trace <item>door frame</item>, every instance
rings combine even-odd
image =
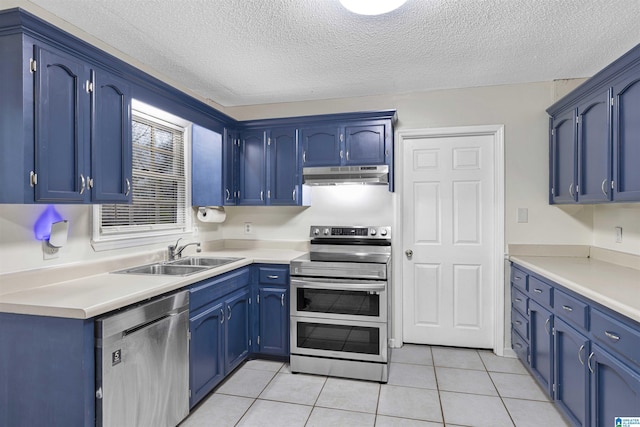
[[[494,146],[494,180],[495,210],[494,223],[495,237],[493,255],[494,299],[494,345],[493,350],[496,355],[502,356],[506,352],[510,354],[509,349],[505,349],[505,225],[505,181],[504,130],[504,125],[479,125],[469,126],[397,130],[395,147],[396,171],[403,171],[404,165],[404,140],[460,136],[488,135],[493,136]],[[402,210],[404,193],[403,183],[403,177],[397,177],[396,182],[397,199],[395,204],[394,227],[392,242],[394,248],[398,248],[392,255],[392,259],[395,266],[393,277],[394,283],[392,295],[392,304],[393,310],[391,347],[401,347],[403,343],[403,267],[404,255]]]

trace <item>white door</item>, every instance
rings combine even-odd
[[[403,341],[412,343],[485,348],[494,348],[495,323],[496,261],[496,203],[494,154],[496,133],[458,133],[403,139],[402,217],[403,239],[402,293],[403,305]]]

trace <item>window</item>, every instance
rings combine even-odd
[[[191,220],[188,169],[186,150],[190,133],[190,125],[180,119],[139,103],[135,103],[132,118],[132,205],[118,204],[95,206],[93,221],[93,245],[96,250],[140,245],[166,241],[183,233],[191,231]]]

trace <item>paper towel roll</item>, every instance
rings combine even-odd
[[[209,223],[222,223],[226,218],[226,213],[223,207],[198,207],[197,219],[202,222]]]

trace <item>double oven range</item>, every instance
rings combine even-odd
[[[389,357],[388,334],[389,301],[391,272],[391,227],[371,226],[312,226],[310,233],[310,252],[292,261],[290,265],[291,277],[291,320],[290,327],[291,347],[290,366],[293,373],[308,373],[387,382]]]

